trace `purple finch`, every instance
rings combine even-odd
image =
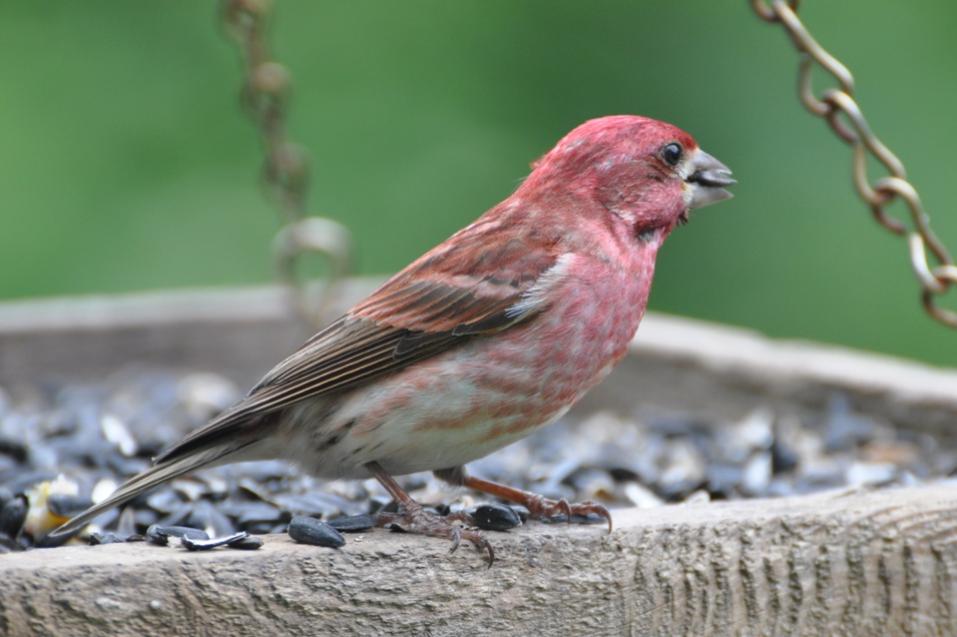
[[[533,166],[533,170],[513,194],[396,275],[266,374],[246,398],[157,457],[152,467],[128,481],[106,500],[61,526],[56,535],[74,532],[100,513],[162,483],[202,467],[252,459],[281,458],[292,459],[317,476],[329,478],[377,478],[397,501],[400,512],[381,517],[410,531],[469,541],[492,552],[482,535],[424,510],[390,476],[430,470],[445,480],[526,505],[533,517],[592,513],[611,518],[600,504],[558,502],[467,475],[463,465],[517,440],[561,416],[622,359],[645,311],[659,247],[674,228],[688,219],[689,210],[731,197],[725,186],[735,183],[727,167],[700,149],[691,135],[669,124],[638,116],[614,116],[591,120],[574,129]]]

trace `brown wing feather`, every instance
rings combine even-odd
[[[498,331],[529,318],[541,308],[528,309],[519,315],[508,311],[557,259],[552,250],[542,250],[537,232],[524,241],[515,239],[515,232],[506,232],[507,220],[477,222],[411,264],[348,313],[310,339],[300,349],[273,368],[241,402],[157,457],[157,462],[168,460],[190,451],[209,446],[238,426],[256,422],[257,417],[310,397],[352,388],[447,350],[477,335]]]

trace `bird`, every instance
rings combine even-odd
[[[733,175],[726,165],[701,149],[690,134],[669,123],[635,114],[594,118],[573,129],[531,166],[531,171],[511,195],[403,269],[271,369],[245,397],[155,457],[151,466],[119,487],[111,496],[61,525],[48,538],[68,538],[100,514],[170,480],[205,467],[250,460],[287,458],[319,478],[377,479],[396,502],[396,512],[380,514],[379,522],[411,532],[450,539],[453,551],[464,538],[495,560],[492,546],[480,531],[424,508],[401,488],[394,476],[430,470],[443,481],[526,506],[532,518],[604,517],[611,531],[611,514],[601,504],[558,501],[470,475],[464,466],[558,419],[623,358],[645,312],[659,249],[673,230],[689,220],[690,211],[730,198]]]

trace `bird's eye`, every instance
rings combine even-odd
[[[665,162],[674,167],[680,160],[683,154],[683,148],[679,143],[673,142],[664,146],[661,151],[661,155]]]

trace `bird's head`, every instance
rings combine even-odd
[[[668,230],[688,220],[689,211],[732,197],[726,187],[735,183],[728,168],[714,157],[703,151],[688,133],[670,124],[641,116],[621,115],[593,119],[572,130],[550,151],[533,165],[533,171],[523,186],[528,192],[557,190],[595,199],[611,213],[621,217],[639,234],[660,228]]]

